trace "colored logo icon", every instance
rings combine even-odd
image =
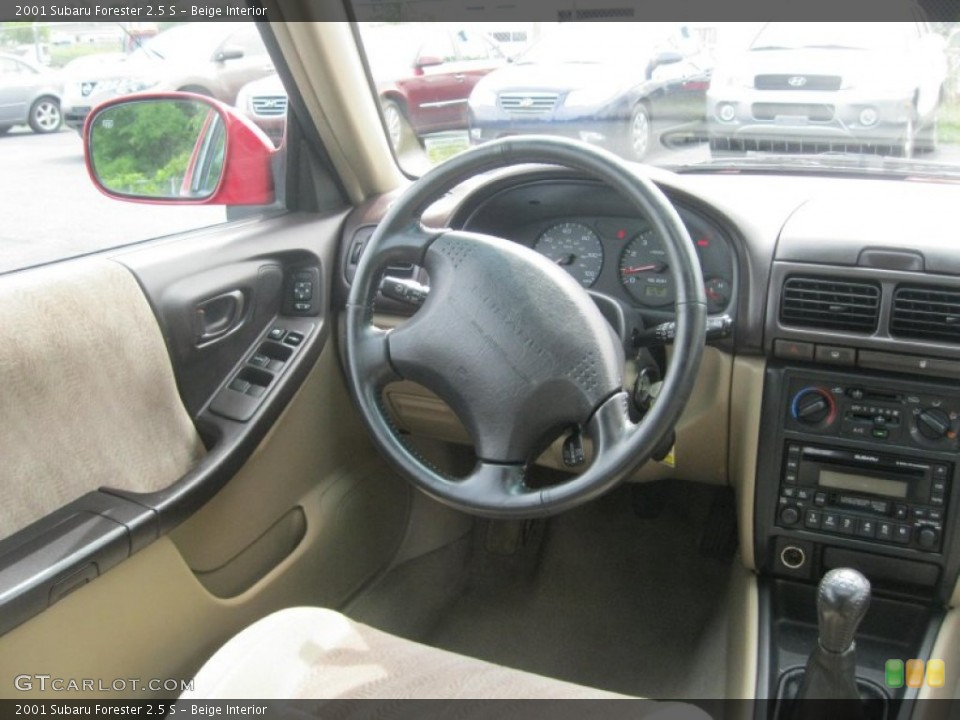
[[[928,688],[942,688],[945,684],[945,664],[943,660],[933,659],[926,662],[920,659],[911,659],[906,661],[895,659],[888,659],[885,664],[885,683],[888,688],[896,689],[904,686],[915,689],[923,687],[925,678]]]

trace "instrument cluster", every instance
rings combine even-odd
[[[514,239],[529,246],[562,267],[585,288],[613,296],[641,309],[669,310],[675,301],[675,290],[663,238],[646,219],[635,217],[594,217],[572,216],[534,223],[518,229]],[[720,230],[697,215],[683,208],[677,208],[695,246],[703,274],[709,314],[727,313],[734,298],[735,280],[735,255],[730,241]]]

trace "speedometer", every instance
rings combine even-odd
[[[670,305],[675,301],[675,289],[667,261],[667,253],[660,239],[652,228],[643,229],[626,247],[621,257],[620,268],[620,276],[623,286],[632,297],[643,305],[656,307]]]
[[[550,227],[540,235],[534,246],[535,250],[560,266],[584,287],[592,287],[600,275],[604,257],[602,244],[597,234],[585,224],[574,222],[565,222]]]

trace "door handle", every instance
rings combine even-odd
[[[459,73],[454,75],[454,79],[458,82],[464,82],[466,78],[465,74]]]
[[[195,307],[194,318],[194,333],[196,344],[204,344],[225,336],[235,330],[242,324],[245,306],[245,297],[243,291],[235,290],[211,298],[200,303]]]

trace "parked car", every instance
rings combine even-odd
[[[368,61],[374,78],[390,140],[395,149],[404,149],[410,141],[429,133],[467,128],[467,102],[471,92],[481,78],[506,63],[506,58],[497,45],[482,32],[443,24],[426,23],[418,26],[387,26],[370,30],[365,41],[369,50]]]
[[[239,92],[236,101],[236,107],[262,129],[278,147],[281,143],[285,132],[288,100],[287,94],[278,75],[273,74],[246,84]]]
[[[915,149],[929,151],[936,146],[938,110],[945,91],[947,65],[943,40],[924,22],[882,23],[801,23],[776,22],[765,24],[746,50],[717,66],[708,94],[710,146],[714,152],[758,150],[822,151],[862,149],[909,157]]]
[[[403,151],[417,138],[428,133],[467,128],[467,101],[471,91],[481,77],[507,61],[497,44],[480,32],[429,23],[423,26],[407,27],[387,26],[368,30],[369,60],[374,77],[390,142],[396,151]],[[287,106],[287,97],[279,78],[275,75],[244,87],[238,97],[236,106],[262,128],[276,143],[282,137]]]
[[[210,96],[233,105],[242,85],[273,72],[273,65],[255,28],[246,24],[211,22],[179,25],[146,41],[131,53],[113,62],[81,65],[67,75],[63,100],[63,109],[66,125],[80,131],[91,108],[108,99],[118,96],[141,91],[182,90]]]
[[[564,23],[545,36],[510,65],[492,73],[477,84],[469,100],[471,139],[478,143],[509,135],[537,133],[559,134],[603,145],[634,160],[644,159],[666,133],[702,125],[705,111],[705,92],[709,81],[710,61],[690,27],[669,23]]]
[[[35,133],[50,133],[60,129],[62,122],[61,106],[62,82],[55,72],[42,68],[24,59],[10,55],[0,54],[0,134],[5,134],[13,125],[28,124]]]

